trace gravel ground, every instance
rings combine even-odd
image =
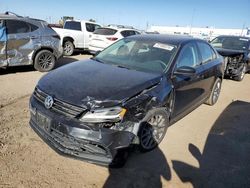
[[[145,154],[132,153],[124,167],[120,169],[111,169],[60,156],[47,146],[29,127],[29,116],[28,104],[29,98],[39,78],[46,73],[35,72],[31,67],[15,68],[0,71],[0,187],[123,187],[250,187],[250,181],[249,177],[250,169],[250,74],[246,75],[242,82],[223,80],[222,92],[218,102],[215,106],[202,105],[187,116],[169,128],[165,137],[159,148]],[[91,57],[88,55],[76,55],[69,58],[64,58],[59,61],[58,67],[76,60]]]

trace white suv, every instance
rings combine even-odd
[[[115,42],[120,39],[133,35],[141,34],[140,32],[132,27],[125,26],[119,25],[110,25],[107,27],[103,27],[96,29],[90,37],[89,48],[90,53],[94,54],[98,51],[102,51],[102,50]]]

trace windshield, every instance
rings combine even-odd
[[[249,39],[245,38],[237,37],[218,37],[216,38],[210,43],[214,46],[212,47],[219,48],[229,49],[236,50],[247,50],[248,48]]]
[[[140,71],[161,73],[165,72],[169,65],[174,55],[176,50],[176,46],[168,44],[151,41],[147,41],[125,38],[120,40],[107,48],[101,52],[94,58],[98,61],[106,64],[110,64],[121,67]]]

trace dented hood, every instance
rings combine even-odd
[[[241,50],[236,50],[226,49],[220,48],[216,48],[217,51],[220,55],[225,56],[233,56],[240,55],[245,53],[245,51]]]
[[[88,60],[75,62],[52,71],[43,77],[38,83],[38,88],[50,95],[63,101],[79,106],[86,106],[95,104],[101,106],[106,106],[102,104],[105,104],[111,106],[122,102],[131,97],[156,84],[160,82],[162,74],[141,72],[134,70],[130,70],[111,65],[100,63],[90,59]]]

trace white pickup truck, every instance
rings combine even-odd
[[[82,20],[80,21],[75,21],[70,20],[65,22],[63,28],[59,28],[53,27],[53,29],[57,32],[61,39],[61,43],[63,47],[64,51],[64,55],[69,56],[73,54],[74,50],[75,49],[79,49],[88,50],[89,46],[89,40],[91,33],[93,33],[95,29],[96,29],[102,26],[101,25],[96,23]]]

